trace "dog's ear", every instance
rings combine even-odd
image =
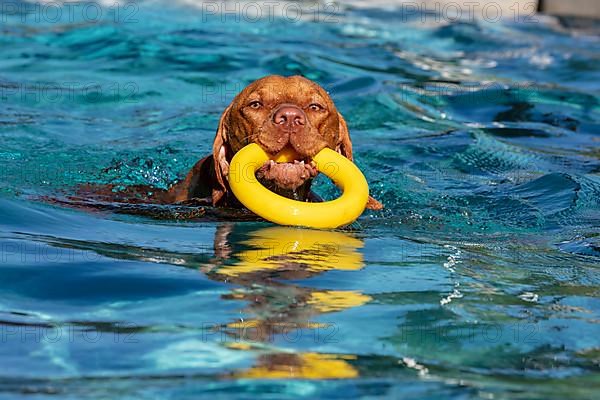
[[[336,150],[341,154],[353,162],[352,143],[350,137],[349,131],[345,120],[340,113],[338,113],[339,125],[339,136],[340,138]],[[380,210],[384,208],[384,205],[369,195],[367,203],[366,208],[373,210]]]
[[[230,156],[230,150],[228,142],[228,133],[229,113],[232,107],[230,104],[224,111],[221,116],[216,134],[213,145],[213,155],[216,183],[213,188],[212,193],[212,202],[214,206],[221,200],[227,191],[227,186],[226,181],[229,171],[229,163],[227,158]]]
[[[353,161],[352,147],[352,143],[350,137],[349,131],[345,120],[338,111],[339,129],[339,139],[336,151],[344,156],[350,160]]]

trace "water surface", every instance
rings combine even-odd
[[[104,7],[100,18],[63,14],[58,21],[34,20],[35,11],[3,12],[0,39],[0,276],[0,397],[123,398],[288,398],[347,397],[434,398],[592,398],[600,389],[600,262],[600,168],[599,43],[597,30],[566,29],[553,19],[540,17],[535,23],[401,19],[396,13],[375,8],[338,8],[326,18],[242,18],[226,22],[198,6],[150,2],[131,8]],[[232,97],[248,82],[269,73],[306,75],[327,89],[350,125],[356,160],[369,180],[373,195],[386,205],[384,212],[367,212],[348,230],[321,231],[276,227],[269,223],[175,219],[167,209],[161,218],[107,211],[73,209],[39,202],[41,196],[72,193],[80,183],[145,184],[164,189],[182,177],[196,160],[209,153],[218,118]],[[321,180],[317,188],[323,196],[332,195],[331,187]]]

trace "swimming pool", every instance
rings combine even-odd
[[[546,17],[524,22],[452,21],[428,13],[406,16],[379,8],[338,6],[315,13],[314,4],[306,4],[301,18],[290,12],[257,18],[248,7],[245,14],[224,16],[205,5],[159,2],[79,6],[33,7],[22,2],[3,3],[0,42],[0,172],[0,358],[0,398],[38,397],[85,398],[316,398],[321,397],[460,398],[590,398],[599,391],[600,339],[600,171],[599,42],[596,25],[582,31],[569,29]],[[365,213],[351,229],[336,231],[292,229],[259,222],[178,220],[165,209],[163,218],[52,206],[36,199],[70,191],[79,183],[148,184],[164,189],[182,176],[197,159],[208,153],[219,115],[236,93],[251,80],[271,73],[305,75],[326,87],[350,126],[357,161],[385,211]],[[323,180],[320,193],[331,196],[331,188]]]

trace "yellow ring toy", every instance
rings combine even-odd
[[[366,207],[368,199],[368,185],[364,176],[354,163],[335,151],[325,148],[313,157],[317,170],[330,178],[343,192],[341,196],[335,200],[318,203],[303,202],[290,199],[279,195],[269,190],[259,183],[255,175],[256,171],[267,161],[271,158],[258,144],[253,143],[246,146],[235,154],[230,164],[229,179],[229,184],[233,193],[240,202],[251,211],[265,219],[278,224],[319,228],[336,228],[351,223],[359,217]],[[277,162],[292,162],[294,158],[294,151],[282,151],[271,159]]]

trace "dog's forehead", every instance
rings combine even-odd
[[[277,103],[286,102],[302,102],[307,100],[319,102],[327,102],[331,101],[327,93],[317,84],[305,78],[296,76],[290,77],[271,76],[254,82],[246,88],[249,89],[244,93],[246,98],[256,96],[266,101]]]

